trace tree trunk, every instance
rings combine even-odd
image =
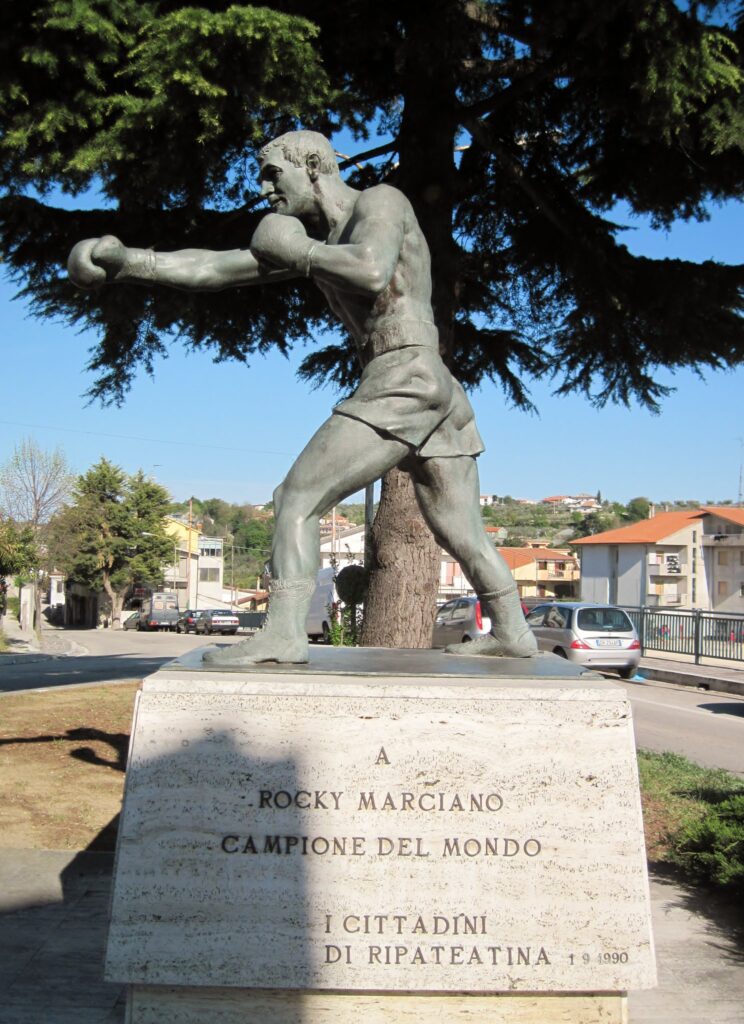
[[[451,65],[450,49],[458,44],[458,26],[449,22],[460,10],[448,0],[436,0],[431,4],[404,5],[405,38],[410,41],[405,51],[404,110],[398,139],[400,162],[394,184],[402,190],[412,204],[430,249],[432,260],[433,306],[443,358],[449,363],[455,302],[457,252],[451,235],[456,187],[454,152],[457,123],[455,86],[445,72]],[[373,555],[362,637],[363,646],[430,647],[442,554],[420,514],[409,475],[393,469],[383,480],[382,498],[373,529]]]
[[[370,583],[366,601],[361,646],[430,648],[436,597],[440,571],[440,551],[420,514],[409,474],[394,468],[383,479],[380,503],[373,527],[371,540],[372,560]]]
[[[111,629],[122,629],[121,621],[125,592],[119,593],[114,588],[107,573],[104,572],[102,580],[103,588],[109,599],[111,610]]]

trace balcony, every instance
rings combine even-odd
[[[744,547],[744,532],[736,532],[738,533],[712,534],[703,534],[702,539],[702,543],[704,547]]]
[[[548,569],[538,569],[536,572],[536,579],[540,581],[563,580],[571,581],[578,580],[580,575],[578,568],[569,568],[564,570]]]

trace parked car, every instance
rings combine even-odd
[[[122,618],[121,626],[125,630],[132,630],[140,628],[139,627],[140,610],[133,610],[123,614],[127,617]]]
[[[197,634],[210,635],[214,633],[233,635],[237,633],[239,626],[239,620],[236,614],[228,609],[211,609],[198,612],[193,631]]]
[[[144,601],[140,610],[137,627],[139,630],[156,631],[162,630],[171,631],[176,629],[179,616],[177,598],[174,593],[166,592],[156,592],[151,594],[149,598]]]
[[[576,602],[538,604],[527,616],[527,622],[533,630],[540,650],[554,653],[587,668],[615,670],[625,680],[635,675],[641,657],[640,641],[631,620],[623,610],[615,606]]]
[[[489,632],[491,628],[491,621],[489,617],[483,616],[480,602],[476,596],[461,596],[446,603],[438,608],[433,628],[432,647],[442,647],[456,643],[469,642]],[[523,614],[527,615],[529,608],[521,601]]]
[[[452,644],[471,641],[489,632],[491,627],[491,619],[483,616],[478,598],[474,596],[465,596],[448,601],[437,610],[432,635],[432,647],[442,647]]]
[[[198,610],[188,609],[180,613],[176,626],[176,631],[179,633],[187,633],[190,631],[195,631],[196,620],[199,614]]]

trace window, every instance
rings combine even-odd
[[[727,581],[718,581],[717,586],[717,596],[720,598],[726,598],[729,593],[729,585]]]
[[[614,632],[632,632],[633,628],[632,623],[624,611],[616,608],[583,608],[578,611],[577,622],[577,628],[581,630],[604,630]]]
[[[201,567],[199,571],[199,576],[200,582],[219,582],[220,574],[219,568],[207,568]]]
[[[551,628],[564,629],[567,625],[567,610],[553,606],[548,611],[546,615],[544,625]]]
[[[455,601],[448,602],[438,609],[437,614],[437,621],[439,621],[449,617],[454,609],[457,602]]]
[[[535,608],[528,614],[526,620],[530,626],[542,625],[547,611],[548,611],[548,606],[543,605]]]
[[[717,564],[720,566],[729,566],[729,551],[725,549],[719,549],[717,552]]]
[[[218,558],[222,556],[222,546],[200,546],[200,556],[205,557],[216,557]]]
[[[740,596],[743,597],[744,597],[744,583],[741,583],[740,586]]]
[[[739,551],[739,561],[740,565],[744,565],[744,549]]]

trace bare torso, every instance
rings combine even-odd
[[[404,325],[408,344],[429,343],[432,336],[433,313],[431,305],[431,278],[429,249],[410,204],[401,193],[389,186],[378,186],[364,192],[364,217],[369,220],[371,209],[375,220],[390,222],[391,212],[397,217],[401,232],[401,240],[394,271],[388,284],[379,294],[372,295],[350,290],[325,282],[317,281],[331,308],[349,330],[362,351],[371,333],[383,331],[394,325]],[[327,240],[328,245],[364,243],[364,229],[357,214],[358,199],[347,220],[335,226]],[[423,330],[418,329],[418,324],[425,325]]]

